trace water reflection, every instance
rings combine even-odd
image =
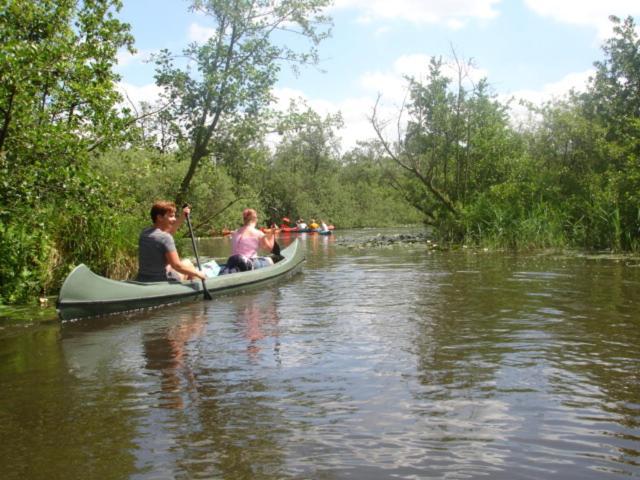
[[[322,254],[324,256],[335,256],[335,250],[331,247],[335,242],[336,234],[326,235],[322,235],[315,233],[307,233],[300,236],[307,236],[302,240],[306,240],[307,249],[314,255]]]
[[[253,362],[257,362],[259,354],[263,347],[265,338],[274,337],[273,353],[277,364],[281,365],[280,351],[279,332],[278,328],[279,320],[276,304],[276,292],[273,290],[268,290],[263,293],[248,297],[245,301],[239,303],[237,309],[237,321],[242,331],[243,336],[247,339],[248,343],[246,348],[249,357]]]
[[[602,299],[602,269],[594,276],[589,264],[580,269],[534,258],[509,258],[503,265],[496,261],[491,268],[477,268],[475,257],[467,257],[457,271],[445,267],[446,280],[441,279],[434,285],[426,285],[420,297],[428,299],[419,309],[420,332],[415,341],[419,358],[420,386],[415,393],[417,399],[437,400],[437,407],[428,405],[426,411],[430,415],[443,417],[437,423],[445,426],[451,435],[451,425],[461,425],[460,434],[468,441],[488,433],[485,451],[506,462],[513,451],[507,442],[514,437],[527,447],[527,460],[518,469],[540,474],[540,465],[548,464],[547,473],[569,472],[560,466],[585,459],[593,470],[579,473],[581,478],[598,478],[602,475],[630,470],[609,464],[615,459],[622,465],[636,466],[639,458],[635,433],[629,436],[628,428],[638,431],[638,370],[630,359],[638,356],[638,331],[618,328],[621,322],[627,325],[632,318],[622,313],[615,294]],[[460,413],[459,402],[471,399],[475,413],[465,421]],[[484,418],[478,414],[484,404],[489,412],[498,406],[501,413]],[[629,413],[632,423],[616,425]],[[634,284],[611,279],[617,286]],[[602,451],[602,440],[607,437],[608,448]],[[514,264],[527,269],[514,271]]]
[[[197,394],[197,386],[195,376],[190,363],[188,344],[202,336],[205,330],[206,319],[203,313],[182,314],[175,322],[159,332],[155,331],[145,333],[142,340],[146,361],[145,365],[146,369],[159,372],[161,377],[162,405],[167,408],[184,408],[186,394]]]
[[[58,324],[48,324],[24,331],[21,335],[0,338],[0,356],[3,360],[0,369],[0,457],[0,474],[4,479],[44,478],[124,478],[135,470],[132,440],[135,436],[135,413],[126,409],[127,399],[132,391],[131,387],[106,373],[102,362],[93,362],[95,368],[90,378],[76,375],[77,367],[66,355],[65,330]]]

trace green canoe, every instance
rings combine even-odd
[[[85,265],[81,264],[73,270],[65,280],[58,297],[57,308],[58,314],[62,320],[75,319],[157,307],[190,299],[203,297],[201,281],[175,282],[157,282],[145,283],[133,281],[118,281],[105,278],[95,274]],[[206,280],[206,287],[212,295],[220,294],[261,284],[296,272],[305,260],[304,248],[297,239],[281,251],[282,259],[273,266],[255,270],[212,277]]]

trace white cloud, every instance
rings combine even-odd
[[[403,102],[407,93],[407,82],[403,76],[414,77],[419,80],[424,80],[427,74],[431,56],[423,54],[412,54],[398,57],[389,70],[381,72],[369,72],[362,75],[359,81],[363,91],[364,96],[348,98],[338,101],[307,97],[302,91],[288,88],[282,88],[274,90],[274,95],[278,99],[275,107],[283,111],[287,109],[291,100],[303,99],[309,107],[321,115],[333,114],[341,111],[345,127],[337,133],[342,139],[343,152],[356,146],[356,142],[375,138],[375,133],[371,125],[370,120],[378,93],[382,96],[378,108],[378,115],[381,120],[390,120],[392,124],[385,133],[391,137],[396,137],[397,119]],[[443,73],[453,79],[458,77],[456,67],[451,63],[443,65]],[[486,72],[480,69],[470,68],[468,74],[473,81],[486,76]]]
[[[525,0],[526,5],[537,14],[564,23],[592,27],[596,29],[600,38],[607,38],[612,34],[611,23],[607,18],[611,15],[616,15],[623,18],[629,15],[640,16],[640,2],[636,0],[561,0]]]
[[[585,91],[588,85],[589,79],[595,74],[595,70],[591,69],[581,72],[576,72],[568,74],[556,82],[552,82],[544,85],[541,89],[537,90],[532,89],[515,91],[510,94],[505,94],[499,95],[499,99],[503,102],[513,99],[510,110],[512,121],[516,125],[529,122],[531,120],[529,110],[518,103],[519,99],[537,105],[541,105],[546,102],[560,99],[568,94],[572,89],[578,92]]]
[[[350,150],[356,146],[356,142],[373,138],[375,134],[371,126],[369,119],[372,112],[375,100],[370,97],[349,98],[338,102],[334,102],[323,99],[315,99],[309,98],[301,91],[288,88],[278,88],[273,93],[277,99],[276,108],[285,111],[288,107],[291,100],[304,100],[306,104],[321,116],[341,112],[345,127],[335,133],[341,138],[342,151]],[[274,138],[274,144],[278,140]]]
[[[417,78],[420,78],[427,73],[431,57],[424,54],[408,54],[398,57],[394,62],[391,73],[395,75],[404,75]]]
[[[381,36],[386,34],[390,32],[391,30],[392,29],[388,26],[383,26],[376,29],[375,34],[377,36]]]
[[[156,52],[156,50],[142,50],[138,49],[136,53],[132,54],[126,49],[122,49],[117,52],[117,67],[120,69],[127,67],[133,64],[143,63],[149,60],[152,54]]]
[[[403,99],[407,90],[407,81],[395,72],[367,72],[360,79],[361,86],[367,91],[373,94],[379,94],[386,98],[391,98],[397,101]]]
[[[355,147],[358,141],[363,141],[375,138],[375,133],[370,122],[370,118],[372,114],[374,105],[374,99],[367,97],[345,99],[339,104],[339,108],[342,113],[345,126],[344,131],[340,133],[342,138],[343,152]],[[386,116],[392,113],[386,106],[380,106],[381,114]],[[392,112],[396,112],[395,108]]]
[[[452,30],[459,30],[465,27],[466,26],[466,22],[460,20],[455,18],[451,19],[449,19],[446,23],[447,27],[451,29]]]
[[[152,104],[159,100],[162,89],[154,83],[139,86],[124,82],[120,82],[117,86],[118,91],[124,96],[123,106],[132,108],[132,103],[134,104],[135,108],[139,110],[141,101]]]
[[[500,13],[493,8],[502,0],[395,0],[336,0],[334,8],[339,9],[356,9],[361,11],[360,22],[367,22],[378,20],[402,20],[417,24],[443,24],[453,29],[458,29],[465,25],[469,19],[481,19],[486,20],[494,18]]]
[[[431,57],[424,54],[410,54],[398,57],[389,71],[382,72],[367,72],[360,77],[360,85],[366,90],[372,93],[379,93],[384,97],[399,102],[403,100],[406,94],[408,85],[405,77],[412,77],[419,81],[424,81],[428,74]],[[456,83],[458,72],[457,65],[451,60],[443,64],[442,73]],[[476,68],[471,66],[467,68],[466,74],[473,83],[488,75],[486,70]]]
[[[214,36],[216,32],[214,28],[203,26],[195,22],[190,24],[188,31],[188,40],[192,42],[204,43]]]
[[[500,96],[504,98],[513,97],[519,99],[523,99],[538,104],[560,98],[568,94],[571,89],[578,91],[585,91],[588,84],[589,77],[595,75],[595,70],[591,69],[581,72],[576,72],[568,74],[556,82],[545,84],[540,90],[520,90],[507,95]]]
[[[400,57],[394,64],[392,70],[386,73],[376,73],[364,75],[361,79],[361,83],[369,95],[334,102],[324,99],[310,99],[300,90],[285,88],[277,89],[274,94],[278,99],[278,109],[287,110],[290,100],[302,99],[315,111],[321,115],[341,111],[345,127],[338,134],[342,139],[342,149],[346,151],[356,146],[357,141],[369,140],[376,137],[370,122],[377,93],[381,92],[383,96],[379,105],[377,114],[380,121],[388,121],[388,125],[383,133],[388,140],[393,141],[397,135],[398,119],[401,104],[406,93],[406,84],[403,80],[401,74],[416,74],[425,71],[429,58],[425,55],[418,54]],[[517,104],[517,100],[521,99],[537,104],[561,98],[571,90],[584,91],[588,84],[589,77],[594,75],[594,69],[581,72],[575,72],[567,75],[557,81],[546,84],[539,90],[521,90],[506,94],[499,95],[499,99],[504,102],[512,98],[516,100],[511,106],[512,119],[516,125],[529,119],[527,109]],[[486,76],[486,72],[475,68],[470,74],[474,80]],[[400,122],[400,129],[405,125],[407,112]],[[449,65],[451,74],[454,67]]]

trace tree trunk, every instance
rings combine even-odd
[[[194,147],[194,151],[191,157],[189,168],[182,181],[175,201],[176,205],[181,206],[186,200],[190,185],[200,162],[206,155],[207,151],[205,147],[201,145]]]
[[[0,151],[4,150],[2,149],[7,136],[10,123],[11,123],[12,112],[13,102],[16,92],[14,87],[11,91],[7,108],[4,112],[4,117],[2,127],[0,130]]]

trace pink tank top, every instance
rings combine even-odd
[[[240,254],[250,258],[257,256],[257,252],[259,247],[260,241],[264,233],[254,228],[250,229],[246,227],[242,227],[235,231],[232,236],[232,254]]]

